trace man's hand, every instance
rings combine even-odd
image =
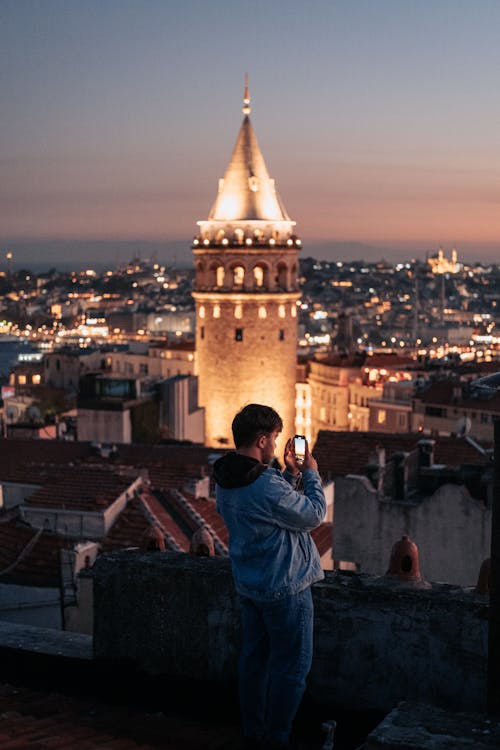
[[[308,442],[306,439],[305,455],[304,460],[302,465],[303,469],[311,469],[318,470],[318,465],[316,460],[312,454],[309,450]]]
[[[284,454],[284,461],[287,469],[292,475],[296,475],[303,469],[312,469],[317,470],[317,462],[309,450],[308,441],[305,441],[305,456],[303,461],[298,461],[295,454],[294,443],[294,439],[290,438],[286,444]]]

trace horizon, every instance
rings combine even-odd
[[[182,268],[194,268],[191,244],[182,240],[159,242],[138,239],[124,241],[59,239],[50,240],[10,242],[7,249],[14,254],[10,262],[10,268],[15,271],[25,268],[32,271],[45,271],[51,268],[64,271],[91,268],[101,269],[119,266],[137,258]],[[384,261],[393,264],[424,260],[435,255],[441,247],[446,257],[451,257],[452,248],[457,250],[459,262],[469,265],[480,263],[491,265],[500,265],[500,258],[496,252],[486,253],[481,257],[472,249],[469,256],[453,246],[440,246],[419,250],[396,248],[383,248],[355,242],[316,242],[301,247],[299,260],[307,258],[328,262],[360,262],[373,263]],[[4,252],[0,258],[0,272],[7,270],[7,262]],[[71,249],[75,254],[71,258]]]
[[[132,0],[87,1],[47,0],[39,6],[26,0],[4,0],[0,28],[1,93],[3,109],[0,155],[3,179],[0,188],[0,253],[33,243],[56,242],[189,244],[198,220],[207,218],[240,127],[244,72],[250,73],[251,117],[268,169],[306,247],[327,247],[333,243],[356,244],[406,256],[456,247],[462,257],[470,253],[485,259],[500,256],[499,99],[493,96],[500,59],[496,30],[500,25],[500,4],[491,0],[473,6],[463,0],[402,4],[398,0],[318,1],[312,8],[302,0],[256,0],[249,8],[224,0],[162,3],[146,0],[138,8]]]

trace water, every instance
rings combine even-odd
[[[4,377],[8,375],[10,371],[18,362],[18,356],[22,353],[36,352],[38,350],[31,343],[24,341],[4,339],[0,336],[0,377]]]

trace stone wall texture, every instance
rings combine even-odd
[[[309,694],[319,702],[349,708],[389,710],[402,700],[420,701],[455,710],[482,711],[485,703],[488,599],[459,588],[437,584],[428,589],[409,587],[387,579],[358,574],[327,572],[325,580],[313,587],[315,610],[314,660],[308,683]],[[181,553],[141,553],[137,551],[122,551],[98,558],[94,568],[94,646],[96,659],[129,661],[145,672],[200,680],[230,682],[235,680],[239,641],[239,619],[229,560],[220,558],[200,559]]]

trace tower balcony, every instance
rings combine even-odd
[[[287,237],[279,237],[277,238],[264,236],[260,237],[242,235],[241,237],[236,235],[229,236],[212,237],[202,236],[201,234],[194,237],[192,245],[193,250],[209,250],[212,248],[219,250],[231,250],[238,249],[246,252],[254,248],[260,249],[264,248],[269,249],[285,249],[296,250],[301,248],[302,244],[301,240],[296,235],[292,234]]]

